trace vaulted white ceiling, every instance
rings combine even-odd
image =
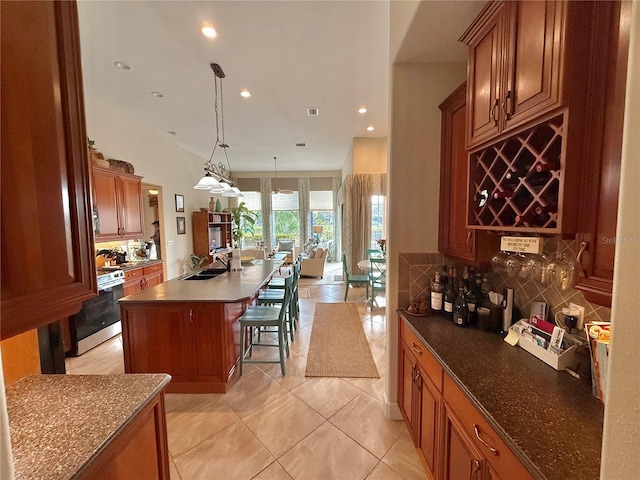
[[[270,171],[277,155],[279,171],[339,170],[347,157],[354,137],[387,137],[388,130],[390,3],[382,1],[79,1],[79,11],[85,99],[89,112],[93,103],[104,104],[138,120],[163,137],[205,159],[209,157],[215,140],[214,76],[209,63],[218,63],[226,73],[223,83],[225,141],[230,145],[229,156],[233,171]],[[438,2],[421,2],[396,60],[406,62],[445,61],[465,61],[465,50],[456,40],[481,6],[482,2]],[[211,24],[219,33],[215,39],[204,38],[199,29],[205,23]],[[133,69],[126,71],[114,67],[116,61],[126,62]],[[319,117],[308,117],[308,107],[319,108]],[[240,98],[239,93],[244,88],[252,92],[251,98]],[[369,110],[364,115],[357,112],[363,105]],[[162,92],[163,98],[153,97],[150,92]],[[296,147],[295,143],[306,143],[307,147]]]

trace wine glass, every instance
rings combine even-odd
[[[558,242],[557,250],[553,257],[549,261],[547,267],[547,280],[550,285],[552,285],[561,290],[568,290],[573,284],[573,279],[575,267],[575,263],[561,251],[561,242]]]
[[[525,257],[522,253],[518,252],[509,255],[509,256],[505,262],[505,269],[508,276],[513,277],[520,276],[523,266]]]
[[[527,261],[530,278],[536,282],[545,285],[547,282],[547,268],[549,260],[544,254],[530,256],[532,257]]]
[[[491,261],[492,265],[492,268],[495,273],[506,273],[506,261],[509,257],[509,253],[502,251],[498,251],[493,257]]]

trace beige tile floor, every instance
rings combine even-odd
[[[166,394],[168,439],[172,480],[221,479],[289,480],[422,479],[426,477],[404,422],[387,420],[383,415],[382,400],[384,391],[386,318],[384,308],[369,309],[362,288],[351,288],[348,300],[357,303],[365,330],[381,379],[349,378],[305,378],[304,373],[316,302],[343,302],[344,285],[333,277],[340,274],[340,264],[328,264],[324,279],[301,279],[301,318],[286,366],[286,376],[282,376],[278,364],[246,365],[244,375],[224,394]],[[77,358],[67,358],[67,372],[71,374],[90,373],[123,373],[122,339],[118,336]],[[262,349],[272,354],[277,354],[277,349]],[[261,355],[256,349],[254,356]]]

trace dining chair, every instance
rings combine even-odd
[[[370,281],[368,275],[350,275],[346,255],[343,251],[342,257],[344,280],[346,285],[345,290],[344,301],[348,300],[347,299],[350,284],[351,285],[364,285],[366,289],[366,296],[369,297],[369,285]]]
[[[285,358],[290,356],[289,344],[287,332],[286,320],[289,310],[289,306],[292,296],[293,275],[289,275],[285,283],[284,300],[279,306],[271,305],[260,305],[248,307],[239,320],[240,327],[241,353],[239,373],[241,377],[243,370],[243,365],[253,363],[280,363],[282,376],[286,375]],[[256,360],[251,359],[254,346],[277,347],[279,351],[279,360],[262,359]],[[271,343],[261,342],[257,334],[262,328],[275,327],[272,331],[277,333],[277,343]],[[254,334],[254,329],[259,330]]]
[[[369,278],[371,290],[371,306],[377,305],[376,300],[376,292],[383,292],[386,296],[386,258],[381,258],[372,257],[369,259],[370,263]]]
[[[382,257],[383,255],[381,250],[377,249],[367,249],[366,251],[367,259],[371,258],[372,257]]]

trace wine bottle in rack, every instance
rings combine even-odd
[[[555,171],[560,169],[560,162],[558,161],[553,161],[551,162],[543,163],[541,162],[537,164],[534,168],[535,172],[542,173],[540,172],[551,171]]]
[[[509,190],[504,190],[496,192],[494,192],[493,197],[495,199],[508,198],[512,196],[514,192],[512,191],[514,190],[507,189]]]

